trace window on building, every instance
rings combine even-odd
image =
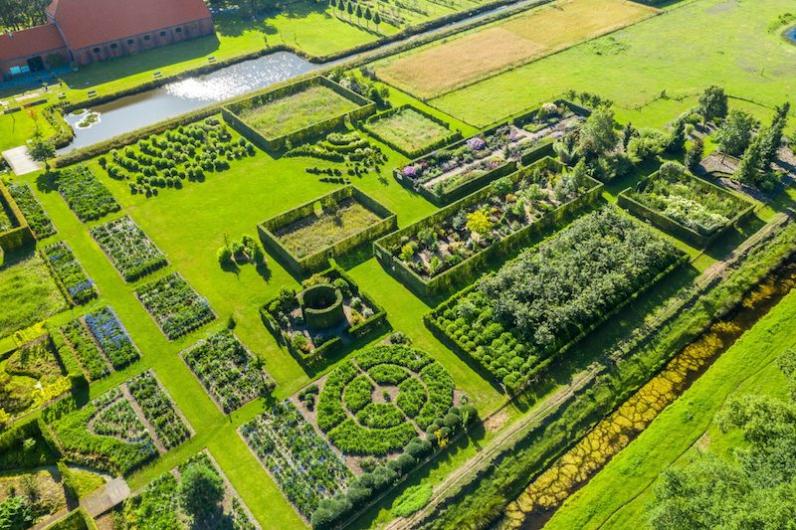
[[[149,35],[145,35],[144,38],[145,41],[149,41],[151,38],[151,36]]]
[[[160,34],[161,37],[165,37],[167,33],[165,32],[167,31],[161,31]]]
[[[134,39],[128,39],[127,42],[128,45],[133,45],[135,43]]]
[[[175,29],[176,34],[177,33],[181,33],[182,32],[182,28],[179,27]]]
[[[93,50],[93,51],[95,54],[99,54],[101,51],[99,47],[95,47]]]
[[[110,48],[115,50],[116,49],[118,48],[118,44],[116,43],[112,43],[110,46]]]

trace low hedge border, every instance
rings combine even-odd
[[[359,246],[372,241],[397,228],[397,216],[377,201],[355,187],[349,185],[296,207],[263,222],[257,227],[261,241],[270,252],[295,275],[300,277],[328,268],[330,258],[338,258]],[[303,258],[297,257],[282,245],[275,233],[279,228],[313,213],[315,204],[319,202],[332,201],[337,202],[348,198],[352,198],[380,217],[381,221],[363,229],[349,237]]]
[[[728,221],[726,225],[707,235],[702,234],[655,210],[641,203],[630,196],[634,188],[627,188],[618,195],[616,203],[639,218],[652,224],[664,231],[698,248],[706,247],[734,226],[738,225],[752,215],[756,206],[742,198],[735,196],[741,201],[748,203],[747,207],[743,208],[737,215]],[[720,193],[734,195],[730,192],[712,183],[691,175],[687,175],[692,179],[696,180],[715,189]],[[657,178],[659,173],[655,172],[639,183],[640,185],[647,181]]]
[[[599,201],[603,187],[602,183],[590,177],[592,185],[585,193],[549,212],[537,221],[506,237],[433,278],[426,280],[410,269],[388,250],[406,234],[415,234],[429,226],[435,226],[440,220],[451,216],[463,208],[481,202],[492,195],[492,189],[487,186],[417,222],[374,242],[374,254],[385,269],[419,296],[429,299],[451,291],[457,286],[471,282],[487,265],[493,258],[505,258],[546,232],[550,228],[557,226],[574,217]],[[550,157],[545,157],[532,165],[514,172],[508,177],[516,182],[528,171],[542,164],[553,164],[563,169],[563,165]]]
[[[271,299],[259,309],[261,320],[280,345],[285,346],[291,354],[306,368],[314,368],[321,364],[325,358],[343,349],[345,343],[341,337],[334,337],[308,353],[296,349],[288,339],[275,319],[267,309],[275,299]],[[352,293],[360,297],[366,304],[374,309],[374,314],[358,324],[350,327],[345,332],[348,338],[355,340],[365,337],[376,331],[385,327],[387,314],[385,310],[359,288],[358,284],[336,264],[318,274],[325,277],[331,282],[339,278],[344,279],[351,287]],[[306,283],[302,282],[302,289]]]
[[[297,144],[306,143],[322,137],[332,130],[343,125],[348,120],[355,122],[365,118],[377,111],[375,103],[322,76],[318,76],[291,84],[252,95],[241,101],[237,101],[222,107],[222,113],[224,120],[250,141],[262,149],[271,153],[278,152],[286,148],[288,144]],[[317,122],[307,127],[275,137],[269,137],[257,130],[239,115],[247,106],[252,105],[260,106],[297,93],[305,89],[317,85],[321,85],[332,90],[341,96],[357,104],[358,108],[334,117]]]
[[[0,233],[0,249],[5,253],[9,253],[19,249],[29,244],[34,243],[35,239],[32,231],[26,219],[14,200],[4,183],[0,180],[0,208],[6,208],[12,223],[16,225],[12,228],[4,232]]]
[[[460,131],[452,130],[450,124],[410,104],[405,104],[398,107],[394,107],[382,112],[369,117],[361,123],[361,127],[371,136],[390,147],[399,153],[411,159],[419,157],[443,147],[459,140],[462,136]],[[450,131],[449,135],[425,147],[412,151],[407,151],[396,144],[386,139],[373,128],[372,124],[380,120],[397,114],[406,110],[411,110],[423,116],[433,122],[443,126]]]

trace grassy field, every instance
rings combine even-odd
[[[411,153],[435,144],[450,135],[451,131],[446,127],[429,119],[422,114],[411,108],[406,108],[398,112],[367,124],[367,129],[372,130],[383,139],[399,147],[404,152]]]
[[[54,132],[51,126],[43,117],[39,115],[38,109],[34,107],[10,114],[0,114],[0,152],[23,145],[35,134],[37,130],[44,136],[50,136]]]
[[[66,305],[63,296],[51,276],[48,268],[37,253],[10,259],[0,267],[0,338],[15,331],[32,325],[47,317],[64,309]]]
[[[271,138],[280,136],[303,129],[313,124],[350,112],[358,107],[356,103],[342,96],[325,86],[320,85],[310,87],[299,92],[274,100],[263,105],[242,112],[241,117],[254,128],[267,137]]]
[[[646,528],[646,507],[652,498],[652,486],[660,473],[670,466],[678,466],[696,457],[707,448],[725,454],[737,440],[721,432],[712,419],[730,396],[757,393],[784,395],[787,391],[787,382],[776,365],[777,357],[796,344],[796,292],[791,292],[737,342],[682,396],[662,413],[641,435],[616,457],[587,485],[570,498],[544,528],[550,530],[578,528],[587,529],[633,529]]]
[[[696,102],[696,96],[709,84],[722,84],[730,95],[748,100],[746,108],[759,116],[767,114],[767,109],[783,102],[796,88],[796,47],[784,40],[778,30],[770,31],[769,27],[776,17],[794,8],[790,0],[771,0],[764,3],[740,2],[736,0],[703,0],[684,3],[657,16],[617,32],[490,78],[432,100],[432,104],[474,125],[485,125],[560,95],[569,89],[592,92],[613,100],[617,105],[617,119],[631,121],[638,126],[660,126]]]
[[[560,0],[553,3],[477,30],[388,59],[378,64],[376,70],[379,77],[391,84],[424,99],[440,96],[456,88],[485,78],[507,68],[520,65],[562,49],[639,21],[656,13],[654,9],[624,0]]]

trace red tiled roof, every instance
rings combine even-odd
[[[203,0],[54,0],[47,9],[60,29],[68,46],[74,50],[186,23],[209,18],[211,15]]]
[[[0,33],[0,60],[7,60],[30,56],[58,49],[65,48],[65,44],[60,34],[55,26],[51,24],[43,25],[11,33]]]

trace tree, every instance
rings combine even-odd
[[[779,149],[781,145],[785,128],[787,124],[787,118],[790,108],[790,103],[786,102],[783,106],[776,108],[772,124],[763,140],[763,156],[762,165],[765,170],[768,170],[773,162],[777,159]]]
[[[35,520],[33,508],[27,498],[19,496],[11,496],[0,502],[0,527],[4,530],[23,530],[32,527]]]
[[[354,13],[354,11],[353,2],[349,2],[346,7],[346,10],[349,16],[349,19],[351,19]]]
[[[749,145],[752,138],[754,129],[757,124],[754,118],[749,114],[743,111],[737,110],[733,110],[729,114],[719,130],[716,132],[716,139],[722,151],[733,156],[740,156],[746,149]]]
[[[761,173],[764,171],[763,162],[763,140],[766,133],[765,131],[757,135],[754,140],[749,146],[744,153],[735,175],[736,178],[742,182],[754,185],[759,185]]]
[[[30,142],[28,148],[28,153],[34,160],[42,162],[52,158],[55,154],[55,148],[51,141],[46,140],[42,137],[40,132],[37,131],[33,138]]]
[[[357,4],[356,10],[355,14],[358,20],[362,21],[360,20],[363,18],[364,14],[360,4],[358,2]]]
[[[714,85],[707,88],[699,98],[699,112],[707,123],[718,118],[724,118],[728,112],[728,99],[723,88]]]
[[[631,124],[633,123],[628,122],[623,129],[622,136],[622,140],[623,148],[627,149],[628,144],[633,137],[638,135],[638,130]]]
[[[366,7],[365,11],[364,12],[364,17],[366,21],[366,26],[369,27],[369,22],[373,19],[373,15],[371,10],[370,7]]]
[[[686,126],[684,118],[679,118],[674,125],[666,147],[666,150],[671,153],[680,153],[684,150],[686,139],[686,131],[685,133]]]
[[[617,133],[614,128],[614,114],[612,110],[606,107],[601,107],[596,110],[588,117],[580,131],[577,150],[579,154],[588,160],[593,160],[602,156],[616,148],[619,139]]]
[[[188,465],[181,474],[179,489],[180,500],[185,510],[199,520],[211,518],[219,511],[219,507],[224,495],[224,486],[221,477],[204,463],[194,463]]]
[[[382,20],[378,11],[376,12],[375,13],[373,19],[374,24],[376,27],[377,32],[378,30],[378,28],[382,21]]]
[[[693,172],[697,169],[704,155],[704,142],[700,137],[694,140],[691,146],[686,152],[684,161],[687,168]]]

